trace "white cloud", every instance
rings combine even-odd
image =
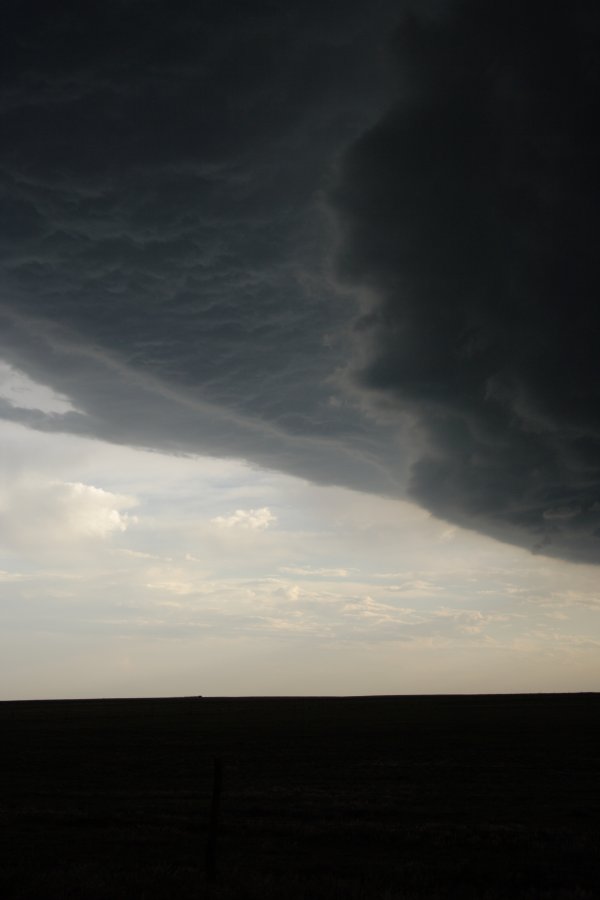
[[[125,548],[119,548],[114,552],[125,556],[130,557],[136,559],[146,559],[159,560],[161,559],[160,555],[137,551]]]
[[[193,584],[189,582],[172,580],[158,580],[153,582],[149,582],[145,585],[152,590],[158,590],[169,594],[173,594],[181,596],[185,596],[193,593],[195,589]]]
[[[135,518],[122,511],[136,505],[136,500],[131,496],[118,494],[84,483],[34,479],[36,480],[20,480],[0,488],[0,543],[12,549],[41,551],[50,546],[84,539],[103,539],[115,532],[123,532]]]
[[[235,528],[259,530],[264,530],[277,521],[276,517],[267,506],[256,509],[237,509],[234,513],[229,516],[218,516],[210,520],[222,528]]]
[[[313,576],[324,578],[347,578],[350,574],[350,570],[343,568],[332,568],[303,566],[280,566],[279,571],[284,574],[287,574],[312,577]]]
[[[430,581],[422,579],[407,580],[401,584],[394,584],[387,586],[387,590],[393,592],[402,594],[407,597],[414,598],[425,598],[430,597],[443,590],[440,586],[435,584]]]
[[[114,531],[125,531],[131,518],[127,515],[121,512],[119,507],[129,507],[136,504],[133,498],[117,495],[99,488],[79,482],[71,483],[59,483],[52,485],[59,497],[68,522],[71,529],[83,535],[103,537]]]
[[[22,573],[13,572],[9,572],[4,570],[0,570],[0,583],[9,583],[16,582],[20,581],[23,577]]]

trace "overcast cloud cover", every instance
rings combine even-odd
[[[444,519],[544,554],[597,563],[600,537],[600,406],[598,370],[598,61],[599,13],[590,3],[370,3],[96,2],[55,4],[6,0],[0,39],[1,337],[2,417],[44,431],[61,431],[155,450],[242,458],[279,471],[384,496],[409,497]],[[127,524],[128,494],[99,497],[67,480],[54,492],[77,493],[80,512],[109,532]],[[260,502],[224,511],[216,529],[267,534],[273,513]],[[58,393],[53,405],[19,401],[7,364]]]

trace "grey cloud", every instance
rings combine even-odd
[[[348,314],[326,277],[321,254],[328,238],[319,198],[338,148],[362,128],[381,92],[375,59],[390,13],[385,3],[375,3],[368,23],[350,6],[295,5],[110,2],[86,5],[85,14],[67,3],[47,17],[39,3],[8,3],[0,53],[5,67],[0,113],[4,141],[0,153],[0,183],[4,196],[4,225],[0,230],[3,358],[71,397],[79,412],[51,418],[31,411],[7,409],[9,417],[43,429],[61,429],[176,452],[202,452],[240,456],[312,478],[386,491],[400,489],[367,422],[330,402],[332,373],[345,361],[338,335]]]
[[[281,470],[322,483],[339,483],[379,493],[400,490],[400,484],[376,456],[371,438],[357,429],[350,442],[342,432],[321,438],[309,429],[304,433],[291,433],[275,418],[259,417],[250,409],[245,410],[214,401],[192,385],[173,385],[169,379],[127,363],[117,354],[77,343],[73,335],[38,320],[26,320],[14,315],[0,316],[5,357],[14,362],[17,358],[34,377],[41,379],[48,373],[56,389],[72,398],[77,409],[60,415],[16,406],[0,399],[0,413],[6,419],[46,432],[66,432],[86,437],[98,437],[117,443],[182,454],[206,453],[217,456],[243,457],[269,468]]]
[[[410,492],[421,504],[449,520],[549,553],[596,560],[600,523],[600,427],[594,333],[597,323],[595,264],[597,134],[591,102],[597,85],[596,13],[576,2],[561,19],[535,4],[371,3],[273,3],[123,2],[59,4],[50,17],[42,3],[9,1],[3,6],[0,175],[1,357],[71,399],[77,411],[52,416],[3,404],[2,415],[43,430],[60,430],[173,452],[237,456],[312,479],[403,497],[411,458]],[[330,195],[341,241],[339,280],[371,297],[352,334],[355,300],[332,283],[328,263],[333,237],[322,207]],[[359,403],[339,396],[344,379],[363,359]],[[336,191],[330,191],[339,154],[349,145]],[[392,38],[396,70],[390,70],[382,48]],[[414,16],[394,30],[408,7]]]
[[[412,412],[419,425],[423,444],[411,474],[411,496],[441,517],[548,554],[600,562],[600,397],[597,235],[599,209],[597,161],[600,152],[598,122],[600,14],[586,2],[551,8],[542,3],[494,4],[456,3],[451,15],[428,23],[409,16],[396,34],[398,101],[347,153],[334,196],[341,232],[339,276],[367,297],[355,334],[366,362],[354,376],[373,406]]]

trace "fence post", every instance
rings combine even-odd
[[[206,849],[206,879],[211,882],[216,880],[217,875],[217,864],[216,860],[217,840],[223,768],[221,759],[217,757],[214,761],[213,786]]]

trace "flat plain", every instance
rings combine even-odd
[[[437,900],[442,898],[584,900],[600,898],[600,694],[537,695],[401,696],[343,698],[198,698],[5,702],[0,704],[1,763],[0,776],[0,896],[6,900],[56,898],[241,898]],[[205,856],[215,757],[223,762],[223,784],[217,844],[218,878],[206,881]]]

